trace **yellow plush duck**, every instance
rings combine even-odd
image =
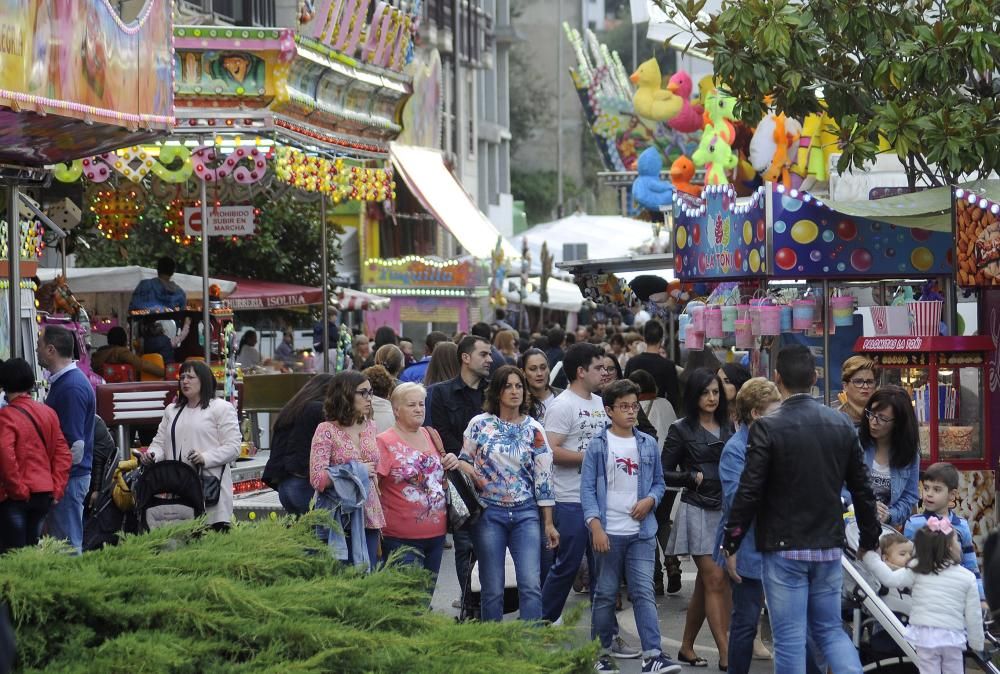
[[[662,77],[660,69],[655,59],[650,59],[643,63],[639,67],[630,77],[630,81],[638,86],[633,96],[633,105],[635,111],[641,118],[655,122],[666,122],[672,119],[680,113],[684,103],[683,99],[670,91],[662,88]]]

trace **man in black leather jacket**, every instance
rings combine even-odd
[[[874,499],[857,434],[847,417],[820,404],[808,394],[816,379],[814,356],[804,344],[784,347],[776,358],[776,382],[785,400],[777,411],[751,426],[745,466],[725,530],[723,549],[731,575],[735,574],[735,554],[751,522],[756,518],[756,543],[764,555],[764,580],[774,638],[774,668],[784,674],[799,674],[806,671],[806,632],[822,651],[831,670],[840,673],[862,672],[857,651],[844,631],[841,619],[841,550],[845,540],[840,491],[845,483],[854,500],[862,550],[876,548],[880,531]]]

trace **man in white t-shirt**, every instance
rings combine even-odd
[[[622,578],[627,576],[636,624],[642,644],[642,672],[680,672],[681,666],[665,657],[661,650],[661,638],[653,591],[653,576],[657,525],[655,510],[666,491],[658,445],[652,437],[635,429],[638,412],[638,385],[628,380],[620,380],[603,387],[603,402],[612,426],[594,437],[585,453],[581,476],[581,503],[586,523],[590,530],[596,566],[592,568],[591,581],[594,588],[591,633],[601,642],[601,656],[595,668],[597,672],[619,672],[612,659],[616,632],[615,605]]]
[[[590,569],[594,568],[589,536],[580,501],[580,472],[584,454],[592,438],[606,429],[608,419],[601,398],[593,393],[600,388],[604,372],[602,348],[592,344],[578,343],[568,348],[562,362],[569,384],[568,388],[560,394],[546,411],[544,425],[548,441],[553,453],[553,476],[555,503],[553,518],[560,535],[560,543],[553,563],[545,578],[542,590],[543,619],[554,622],[560,617],[583,557],[587,556]],[[629,649],[618,636],[615,643],[617,657],[638,657],[639,652]]]

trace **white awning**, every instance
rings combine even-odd
[[[579,288],[576,284],[551,277],[548,282],[548,291],[549,299],[545,308],[573,313],[579,312],[584,298]],[[516,304],[520,303],[519,289],[522,281],[519,276],[507,277],[507,289],[504,295],[511,304]],[[524,306],[540,307],[539,289],[540,285],[540,277],[528,278],[532,292],[528,293],[524,300]]]
[[[75,294],[104,293],[131,293],[140,281],[158,277],[155,269],[136,266],[123,267],[103,267],[93,268],[73,267],[67,268],[67,281],[71,291]],[[175,273],[172,279],[185,293],[189,299],[202,299],[202,277],[179,273]],[[42,283],[50,281],[62,274],[61,268],[39,268],[36,275]],[[235,289],[237,284],[232,281],[210,278],[209,283],[220,286],[222,297],[228,297]]]
[[[491,221],[479,209],[471,197],[445,165],[441,152],[433,149],[391,143],[390,150],[393,165],[408,187],[427,212],[435,217],[437,221],[452,233],[461,245],[470,255],[483,260],[489,260],[500,233]],[[504,239],[503,246],[507,259],[519,257],[519,252]]]
[[[692,56],[711,61],[710,57],[693,45],[705,40],[704,34],[688,25],[683,17],[678,15],[675,22],[662,10],[654,0],[647,0],[646,7],[649,24],[646,37],[653,42],[663,43],[680,51],[688,49],[687,53]],[[711,15],[717,15],[722,9],[722,0],[707,0],[700,14],[706,18]],[[633,23],[642,23],[635,18],[644,19],[642,12],[637,12],[633,19]]]

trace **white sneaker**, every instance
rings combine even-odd
[[[642,652],[632,647],[619,635],[615,635],[612,641],[611,652],[614,658],[623,659],[633,659],[638,658]]]

